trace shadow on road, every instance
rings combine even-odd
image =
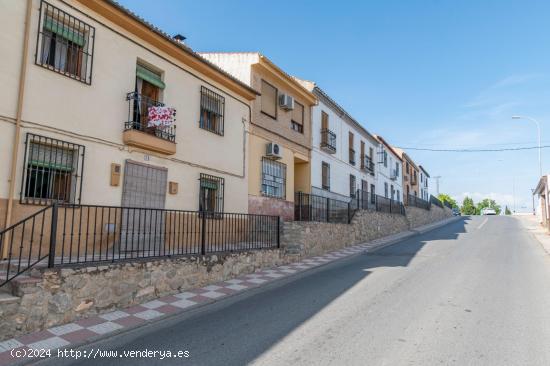
[[[372,273],[369,269],[378,267],[407,266],[426,243],[438,244],[435,241],[456,239],[460,234],[465,232],[465,226],[469,218],[463,219],[425,234],[420,235],[382,249],[377,252],[353,257],[327,265],[320,269],[312,271],[290,282],[248,296],[228,305],[213,306],[200,313],[187,318],[172,318],[168,327],[166,324],[154,326],[124,340],[123,334],[116,341],[100,347],[113,347],[119,351],[136,349],[190,350],[191,357],[185,360],[185,364],[200,365],[244,365],[253,361],[324,309],[334,301]],[[145,364],[146,360],[124,360],[117,359],[116,364],[129,363]],[[162,361],[162,364],[181,364],[182,360],[171,359]],[[102,364],[114,364],[109,360],[103,360]],[[80,363],[93,364],[88,360]]]

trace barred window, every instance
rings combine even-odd
[[[224,135],[224,118],[225,98],[222,96],[202,86],[201,87],[201,103],[200,120],[199,124],[200,128],[204,129],[222,136]]]
[[[200,173],[200,176],[199,211],[204,212],[223,212],[224,208],[224,178],[209,175]]]
[[[355,198],[356,196],[356,178],[354,175],[350,175],[350,181],[349,179],[350,189],[350,197]]]
[[[80,203],[81,196],[82,176],[85,147],[80,145],[33,134],[27,132],[25,146],[26,146],[21,193],[21,203],[48,204],[52,202]]]
[[[322,162],[322,188],[330,191],[330,166],[328,163],[324,162]]]
[[[87,84],[91,84],[92,74],[92,66],[95,32],[95,28],[81,21],[76,18],[44,1],[42,1],[40,7],[39,30],[35,63],[56,72]]]
[[[262,160],[262,185],[261,190],[262,194],[271,197],[286,199],[286,164],[278,162],[264,157]]]

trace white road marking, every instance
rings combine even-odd
[[[478,229],[480,229],[487,223],[488,219],[489,218],[485,218],[485,219],[478,227]]]

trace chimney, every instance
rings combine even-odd
[[[179,43],[184,44],[184,42],[186,38],[186,37],[180,34],[177,34],[173,36],[173,39]]]

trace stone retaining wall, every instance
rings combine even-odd
[[[303,257],[318,255],[334,250],[360,243],[368,242],[386,236],[403,232],[424,225],[440,221],[452,216],[452,211],[447,208],[443,209],[433,204],[430,210],[411,207],[406,207],[406,216],[373,211],[358,211],[354,217],[351,224],[345,224],[310,222],[284,222],[281,238],[281,245],[288,254]]]
[[[417,226],[441,220],[451,215],[450,210],[433,207],[430,211],[408,207],[407,216],[367,211],[358,211],[350,224],[338,224],[311,222],[285,222],[281,236],[281,249],[276,249],[203,256],[172,258],[145,261],[112,263],[107,265],[86,267],[33,270],[33,277],[25,279],[20,278],[11,282],[12,293],[18,297],[0,300],[0,341],[22,334],[73,321],[79,318],[135,305],[159,297],[226,280],[264,268],[289,263],[305,257],[319,255],[345,247],[405,231]]]
[[[406,215],[408,220],[410,224],[410,228],[414,228],[436,222],[447,218],[452,217],[452,210],[446,207],[442,208],[435,205],[431,205],[431,209],[427,210],[415,207],[406,207]]]
[[[327,252],[356,244],[370,241],[382,237],[405,231],[409,229],[409,225],[406,217],[402,215],[391,214],[371,211],[360,211],[355,214],[351,224],[324,223],[314,222],[299,222],[297,221],[284,223],[281,238],[281,246],[285,249],[288,254],[303,257],[319,255]]]
[[[281,265],[288,260],[280,249],[274,249],[219,255],[118,263],[106,265],[77,268],[45,269],[35,278],[41,278],[40,282],[32,281],[14,281],[15,293],[20,298],[16,301],[0,303],[0,340],[61,324],[73,321],[79,318],[110,311],[117,308],[124,308],[151,300],[155,298],[222,281],[244,274],[252,273],[257,269]]]

